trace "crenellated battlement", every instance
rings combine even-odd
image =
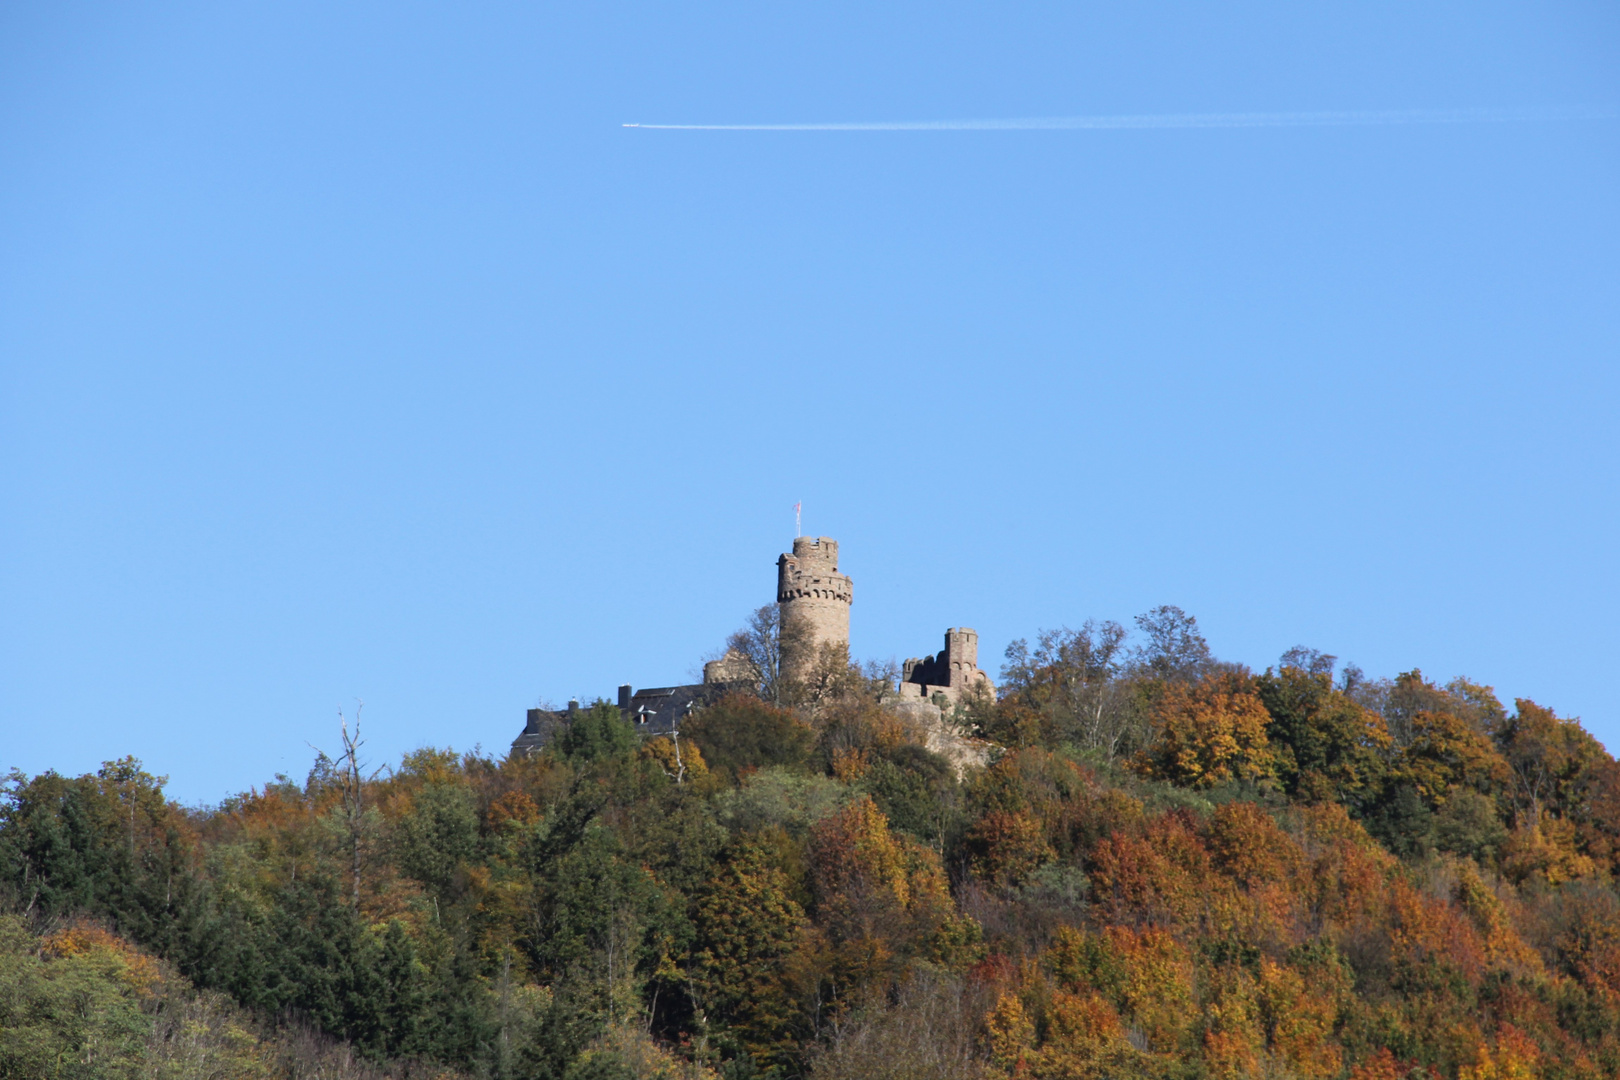
[[[779,604],[800,600],[829,600],[852,604],[852,582],[849,576],[839,573],[837,564],[838,546],[836,541],[826,537],[812,538],[801,537],[795,540],[793,553],[779,556],[777,597]]]
[[[813,579],[808,582],[801,582],[785,586],[779,585],[777,600],[779,604],[797,600],[812,599],[840,601],[847,604],[852,603],[852,592],[851,581],[846,577],[829,580]]]
[[[837,541],[827,537],[802,537],[796,537],[793,543],[791,557],[807,567],[821,568],[833,573],[837,572],[839,546]]]

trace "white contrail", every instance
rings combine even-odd
[[[1034,118],[760,124],[666,124],[626,123],[623,127],[667,131],[916,131],[1173,129],[1485,123],[1563,120],[1594,120],[1620,117],[1620,106],[1574,106],[1570,107],[1397,110],[1087,116]]]

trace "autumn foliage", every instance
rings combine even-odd
[[[543,754],[501,760],[425,748],[360,783],[324,758],[301,783],[283,777],[207,810],[181,809],[135,761],[113,761],[93,777],[14,776],[0,818],[0,1032],[24,1023],[27,1041],[0,1035],[0,1076],[21,1075],[36,1043],[66,1061],[104,1043],[123,1055],[105,1075],[157,1075],[160,1020],[184,1000],[214,1037],[212,1076],[314,1076],[274,1046],[307,1031],[389,1075],[547,1078],[731,1076],[1379,1080],[1613,1077],[1620,1067],[1620,765],[1575,721],[1524,699],[1506,709],[1484,685],[1411,673],[1374,681],[1303,649],[1261,674],[1214,660],[1184,614],[1156,608],[1137,652],[1115,623],[1050,634],[1010,652],[1003,699],[946,718],[995,747],[983,767],[958,768],[927,749],[925,734],[879,701],[881,682],[852,669],[795,707],[736,696],[694,716],[677,740],[641,740],[604,705]],[[71,991],[104,1009],[100,1028],[48,1012]]]

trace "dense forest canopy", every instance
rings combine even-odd
[[[1439,684],[1415,670],[1381,680],[1302,647],[1261,673],[1213,658],[1192,617],[1166,606],[1126,627],[1107,621],[1044,633],[1008,648],[999,700],[963,700],[945,719],[963,735],[994,745],[987,767],[963,770],[925,748],[925,732],[880,703],[893,671],[834,657],[804,686],[762,670],[759,693],[737,693],[692,716],[675,739],[641,740],[615,707],[599,701],[540,754],[505,759],[424,748],[379,771],[357,751],[204,809],[178,806],[138,761],[112,760],[93,776],[11,775],[0,817],[0,1077],[464,1076],[574,1080],[639,1077],[1391,1078],[1612,1077],[1620,1072],[1620,766],[1576,721],[1462,678]]]

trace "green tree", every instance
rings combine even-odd
[[[623,845],[612,829],[599,821],[586,826],[578,843],[555,859],[546,859],[537,867],[540,901],[535,917],[535,932],[528,943],[541,972],[558,987],[560,993],[608,1021],[624,1020],[639,1012],[647,980],[662,968],[674,938],[682,933],[666,893],[647,868],[624,859]]]
[[[700,1022],[719,1026],[723,1041],[730,1041],[763,1065],[784,1063],[792,1056],[791,1032],[795,1011],[785,976],[785,961],[798,945],[808,922],[802,908],[792,897],[790,883],[757,846],[745,843],[730,856],[693,898],[694,941],[685,963],[687,986]]]
[[[373,1053],[386,1049],[389,1040],[379,1008],[383,987],[377,968],[376,950],[359,912],[345,901],[345,891],[332,874],[307,875],[268,894],[271,905],[265,914],[243,912],[238,931],[232,935],[234,949],[226,964],[227,988],[241,1001],[271,1013],[290,1008],[302,1014],[322,1030],[352,1040]]]
[[[128,757],[104,764],[97,774],[70,779],[51,772],[29,779],[13,772],[0,799],[0,889],[10,893],[19,906],[45,915],[92,914],[108,918],[132,938],[167,955],[181,956],[207,905],[206,884],[198,879],[193,854],[195,838],[185,816],[162,795],[165,778],[149,775],[136,759]]]
[[[477,858],[479,844],[478,821],[474,791],[458,779],[426,782],[410,796],[408,811],[395,822],[392,832],[393,856],[399,868],[424,885],[430,894],[446,899],[450,896],[458,867]]]
[[[1402,857],[1422,856],[1433,848],[1434,812],[1414,784],[1404,779],[1395,779],[1388,784],[1376,803],[1369,807],[1365,819],[1366,828],[1391,852]]]
[[[704,760],[711,770],[722,772],[733,782],[752,770],[781,766],[803,766],[807,760],[815,738],[812,729],[790,711],[745,694],[732,694],[696,713],[681,725],[681,733],[700,746]]]
[[[1434,839],[1438,849],[1475,859],[1483,865],[1494,862],[1509,834],[1499,816],[1495,800],[1478,791],[1466,787],[1454,790],[1434,820]]]
[[[102,951],[82,956],[43,957],[20,918],[0,914],[0,1076],[10,1080],[133,1080],[141,1075],[151,1020],[141,1011],[138,988],[118,956]]]
[[[634,750],[637,744],[637,736],[633,725],[623,718],[615,705],[599,699],[588,709],[579,711],[555,741],[556,752],[571,761],[585,763],[627,756]]]
[[[891,825],[937,847],[945,842],[947,834],[957,828],[961,812],[961,799],[954,769],[942,756],[916,745],[902,744],[884,751],[870,766],[864,778],[865,785]]]
[[[1384,756],[1391,742],[1382,719],[1333,687],[1329,670],[1310,671],[1295,665],[1255,677],[1254,686],[1269,716],[1267,736],[1274,751],[1279,782],[1289,794],[1315,800],[1332,799],[1360,809],[1381,792],[1387,767]]]

